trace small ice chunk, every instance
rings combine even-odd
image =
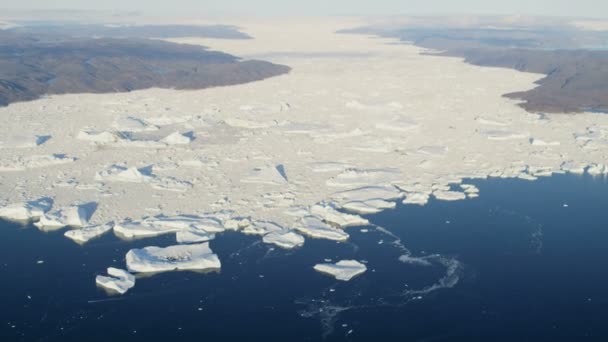
[[[157,247],[146,247],[142,249],[133,249],[128,252],[126,256],[127,267],[130,272],[143,273],[151,273],[181,270],[206,270],[221,269],[221,264],[219,258],[211,250],[208,243],[190,245],[180,245],[163,248]]]
[[[366,266],[358,261],[354,260],[343,260],[333,264],[329,263],[325,264],[318,264],[314,266],[314,269],[322,273],[328,274],[334,276],[338,280],[345,281],[349,281],[354,277],[366,272],[367,268]]]
[[[113,229],[113,223],[107,224],[87,227],[80,229],[76,229],[67,231],[64,235],[77,243],[82,244],[86,243],[93,239],[97,238],[104,234],[108,232]]]
[[[0,208],[0,218],[17,221],[37,220],[50,210],[54,201],[49,198],[41,198],[36,200],[11,204],[4,207]]]
[[[305,241],[304,237],[292,231],[279,231],[273,232],[268,234],[263,237],[263,242],[269,244],[273,244],[279,247],[286,249],[291,249],[302,246]]]
[[[463,192],[453,191],[445,191],[441,190],[439,191],[435,191],[434,190],[433,195],[436,199],[446,201],[455,201],[462,200],[466,199],[467,195]]]
[[[169,145],[185,145],[189,144],[192,140],[192,138],[188,136],[186,136],[177,131],[167,136],[160,141]]]
[[[342,227],[363,226],[369,224],[369,221],[358,215],[343,213],[335,209],[335,204],[322,202],[312,206],[310,210],[310,215],[317,216],[321,218],[325,221]]]
[[[105,289],[120,294],[124,294],[135,285],[135,276],[134,276],[126,271],[120,269],[109,267],[107,271],[108,276],[96,276],[96,284]]]
[[[296,225],[295,229],[304,234],[309,236],[313,238],[325,239],[339,241],[345,241],[349,238],[349,234],[348,234],[342,230],[334,228],[323,222],[320,218],[313,216],[308,216],[301,219]]]

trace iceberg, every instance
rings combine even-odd
[[[280,231],[272,232],[268,234],[263,237],[263,242],[267,244],[273,244],[279,247],[286,249],[292,249],[304,245],[305,240],[303,236],[292,231]]]
[[[142,249],[132,249],[126,255],[127,268],[129,272],[140,273],[152,273],[183,270],[195,270],[199,271],[208,270],[221,269],[221,264],[219,258],[211,250],[208,243],[206,242],[201,244],[187,245],[177,245],[164,248],[156,247],[146,247]]]
[[[318,264],[314,266],[314,269],[322,273],[328,274],[334,276],[338,280],[345,281],[349,281],[354,277],[364,273],[368,269],[365,265],[355,260],[343,260],[334,264],[328,263]]]
[[[113,223],[107,224],[87,227],[79,229],[75,229],[71,230],[65,232],[64,235],[68,238],[79,244],[84,244],[88,242],[93,239],[97,238],[108,232],[113,229]]]
[[[111,292],[114,292],[122,295],[126,293],[130,289],[135,286],[135,276],[134,276],[126,271],[120,269],[109,267],[107,271],[108,276],[100,276],[102,275],[96,277],[96,284],[101,287]]]

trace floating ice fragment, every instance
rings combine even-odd
[[[278,231],[267,234],[263,238],[263,242],[269,244],[273,244],[279,247],[286,249],[291,249],[302,246],[305,241],[304,237],[292,231]]]
[[[206,242],[215,239],[215,234],[210,233],[206,231],[197,229],[193,229],[189,230],[178,231],[176,234],[176,241],[180,244],[188,244]]]
[[[67,231],[64,235],[77,243],[82,244],[86,243],[93,239],[97,238],[104,234],[108,232],[113,229],[113,223],[108,224],[100,225],[82,228],[83,229],[76,229]]]
[[[182,270],[206,270],[221,269],[221,264],[219,258],[211,250],[208,243],[191,245],[180,245],[163,248],[157,247],[146,247],[142,249],[133,249],[128,252],[126,256],[127,267],[130,272],[143,273],[151,273]]]
[[[310,214],[317,216],[321,218],[325,221],[339,226],[340,227],[363,226],[369,224],[369,220],[365,219],[358,215],[343,213],[335,209],[335,204],[322,202],[312,206],[310,210]]]
[[[280,232],[284,230],[284,228],[277,224],[273,222],[265,221],[255,221],[247,226],[243,228],[242,233],[250,235],[258,235],[262,236],[274,232]]]
[[[314,269],[322,273],[325,273],[334,276],[338,280],[345,281],[349,281],[354,277],[363,273],[367,270],[367,267],[363,264],[355,260],[343,260],[333,264],[318,264],[314,266]]]
[[[430,196],[431,195],[427,192],[411,192],[406,193],[404,201],[403,199],[403,204],[408,204],[425,205],[428,203]]]
[[[115,268],[110,267],[106,270],[109,276],[96,276],[96,284],[105,289],[120,294],[124,294],[135,285],[135,276],[123,270]]]
[[[434,190],[433,195],[436,199],[446,201],[455,201],[462,200],[466,199],[467,195],[463,192],[453,191],[445,191],[439,190],[441,191],[435,191]]]
[[[348,234],[342,230],[334,228],[323,222],[320,218],[313,216],[304,217],[296,224],[295,229],[304,234],[313,238],[324,239],[339,241],[345,241],[349,238],[349,234]]]
[[[0,218],[17,221],[37,220],[50,210],[53,204],[53,200],[49,198],[41,198],[37,200],[11,204],[4,207],[0,208]]]

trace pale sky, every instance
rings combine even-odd
[[[56,9],[60,8],[112,10],[136,10],[153,14],[208,14],[212,15],[225,14],[282,15],[379,15],[402,14],[512,14],[560,16],[608,17],[608,0],[300,0],[296,1],[290,0],[104,0],[100,1],[80,0],[0,0],[0,9]]]

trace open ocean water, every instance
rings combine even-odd
[[[558,175],[536,181],[501,179],[471,181],[481,189],[481,198],[456,202],[431,201],[427,206],[403,206],[368,217],[374,225],[347,229],[352,239],[347,243],[308,239],[304,247],[290,252],[263,245],[258,238],[235,233],[222,234],[210,244],[222,261],[221,273],[173,272],[138,278],[136,286],[124,296],[109,296],[95,285],[94,278],[109,266],[124,268],[124,256],[131,247],[175,245],[174,236],[125,243],[110,234],[81,247],[63,236],[63,232],[43,233],[33,227],[0,221],[0,341],[203,341],[477,341],[608,341],[608,181],[590,176]],[[340,282],[312,270],[313,265],[326,260],[355,259],[367,262],[368,272],[348,282]]]

